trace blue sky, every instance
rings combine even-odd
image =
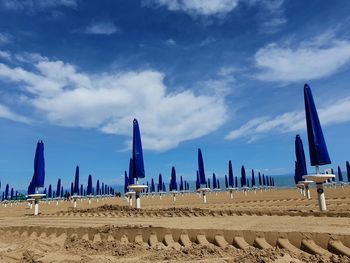
[[[194,180],[197,167],[197,148],[201,146],[208,176],[215,171],[220,178],[228,172],[228,159],[233,161],[234,172],[237,176],[241,165],[261,171],[269,175],[294,173],[294,136],[300,132],[307,150],[302,91],[305,81],[312,87],[333,165],[344,165],[348,158],[350,122],[349,70],[350,66],[350,1],[342,1],[230,0],[170,0],[112,1],[54,0],[50,1],[28,0],[0,0],[0,177],[2,184],[9,183],[17,188],[26,188],[32,176],[35,147],[38,139],[43,139],[45,144],[47,183],[55,183],[60,176],[66,188],[73,179],[76,165],[80,165],[81,180],[87,182],[88,174],[109,184],[123,183],[122,173],[129,165],[132,118],[136,117],[139,121],[143,141],[147,179],[161,174],[170,179],[171,166],[176,166],[178,174],[189,180]]]

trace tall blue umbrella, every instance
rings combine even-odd
[[[347,177],[349,183],[350,181],[350,165],[348,161],[346,163]]]
[[[254,187],[256,185],[255,180],[254,170],[252,168],[252,179],[251,186]]]
[[[217,189],[220,189],[220,182],[218,178],[217,181]]]
[[[323,134],[318,115],[312,94],[310,87],[305,83],[304,90],[304,96],[305,110],[307,129],[310,156],[311,164],[312,166],[316,166],[330,164],[331,162],[326,145]]]
[[[225,187],[227,190],[228,186],[228,178],[226,174],[225,176]]]
[[[177,191],[178,187],[177,189],[176,173],[175,167],[173,165],[171,173],[171,191]]]
[[[33,182],[31,181],[28,187],[28,195],[33,194],[35,194],[35,187]]]
[[[217,189],[217,182],[215,173],[213,173],[213,189]]]
[[[83,183],[82,185],[81,183],[80,188],[80,193],[79,193],[82,197],[84,194]]]
[[[294,180],[295,184],[298,184],[298,180],[299,182],[298,177],[299,179],[298,168],[297,161],[295,161],[295,167]]]
[[[61,192],[61,179],[58,179],[57,183],[56,192],[56,197],[60,197],[61,195],[60,190]]]
[[[48,198],[52,198],[52,186],[50,183],[48,190]]]
[[[145,177],[144,163],[143,158],[143,153],[142,148],[141,137],[138,123],[136,119],[134,119],[133,122],[133,141],[132,154],[133,168],[133,172],[132,177],[136,178],[136,179]]]
[[[73,195],[74,193],[74,184],[75,183],[71,182],[71,189],[70,194]]]
[[[5,200],[8,200],[9,192],[9,184],[6,184],[5,191]]]
[[[342,172],[340,166],[338,166],[338,176],[339,182],[343,182],[344,181],[343,178]]]
[[[96,187],[96,191],[95,195],[100,195],[100,182],[101,181],[97,180]]]
[[[241,169],[241,187],[245,187],[247,185],[246,172],[244,166],[242,166]]]
[[[162,187],[162,191],[165,192],[166,192],[166,187],[164,182],[163,181]]]
[[[211,188],[210,179],[209,177],[207,180],[207,184],[208,188]]]
[[[197,169],[196,178],[196,190],[200,188],[200,182],[198,170]]]
[[[236,175],[235,180],[235,188],[238,188],[238,177]]]
[[[201,150],[199,147],[198,152],[198,165],[199,181],[200,187],[205,187],[206,183],[207,185],[205,174],[204,164]]]
[[[233,188],[234,183],[234,179],[233,174],[232,163],[230,159],[229,164],[229,184],[228,182],[229,186],[229,187]]]
[[[163,191],[163,184],[162,175],[160,172],[158,180],[158,191],[161,192]]]
[[[147,184],[146,193],[150,192],[149,191],[149,182],[147,180],[146,186]]]
[[[264,173],[262,176],[263,186],[266,186],[266,181]]]
[[[250,187],[249,183],[249,179],[246,179],[246,183],[247,187]]]
[[[33,183],[35,188],[44,187],[45,175],[45,169],[44,150],[44,146],[43,141],[38,141],[35,154],[34,163],[34,168]]]
[[[93,194],[92,183],[92,177],[90,173],[88,179],[87,191],[87,195],[91,195]]]
[[[129,181],[127,173],[125,170],[124,175],[124,193],[127,193],[128,191],[128,179]]]
[[[259,185],[260,187],[262,185],[262,181],[261,174],[259,171],[258,175]]]
[[[128,185],[134,185],[135,183],[135,178],[131,175],[133,175],[133,162],[132,158],[130,158],[129,163],[129,172],[128,181]]]
[[[180,189],[178,190],[183,191],[184,190],[183,179],[182,175],[181,177],[180,175]]]
[[[79,195],[79,166],[76,166],[75,177],[74,185],[73,194],[75,194]]]
[[[270,186],[270,181],[268,176],[266,176],[266,185],[269,186]]]
[[[300,135],[296,135],[295,142],[295,149],[297,169],[297,173],[296,173],[298,177],[297,178],[298,181],[302,181],[303,180],[302,176],[307,175],[307,168],[306,163],[304,150],[302,140],[301,141]]]
[[[13,200],[14,198],[14,190],[12,186],[10,193],[10,200]]]
[[[61,197],[63,197],[64,191],[63,190],[63,186],[61,186],[61,193],[60,191]]]
[[[151,187],[150,192],[153,193],[155,192],[155,186],[153,178],[151,180]]]

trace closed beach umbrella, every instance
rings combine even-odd
[[[166,187],[164,182],[163,181],[162,190],[164,192],[166,192]]]
[[[205,187],[206,183],[207,185],[205,174],[204,164],[201,150],[199,147],[198,152],[198,166],[199,180],[200,188]]]
[[[220,189],[220,182],[218,178],[217,181],[217,189]]]
[[[56,197],[60,197],[61,195],[61,179],[58,179],[57,183],[56,192]]]
[[[128,181],[128,185],[134,185],[135,183],[135,178],[131,175],[133,175],[133,162],[132,158],[130,158],[129,163],[129,172]]]
[[[183,179],[182,175],[181,177],[180,175],[180,189],[178,190],[183,191],[184,190]]]
[[[73,195],[74,193],[74,184],[75,183],[71,182],[71,187],[70,194]]]
[[[87,195],[91,195],[93,194],[92,183],[92,178],[91,173],[88,178],[87,193]]]
[[[258,175],[259,185],[260,187],[262,185],[262,181],[261,174],[259,171]]]
[[[225,187],[227,190],[228,186],[228,178],[226,174],[225,176]]]
[[[235,180],[235,188],[238,188],[238,177],[236,175]]]
[[[311,162],[311,166],[316,166],[330,164],[331,162],[326,145],[323,134],[318,115],[312,94],[310,87],[305,83],[304,90],[304,96],[305,110],[307,130],[308,137],[310,158]]]
[[[215,173],[213,173],[213,189],[217,189],[217,181]]]
[[[50,183],[48,190],[48,198],[52,198],[52,186]]]
[[[80,187],[80,195],[83,196],[84,194],[83,188],[83,184],[81,184]]]
[[[75,176],[74,187],[73,194],[79,195],[79,166],[76,166]]]
[[[155,186],[153,178],[151,180],[151,187],[150,192],[153,193],[155,192]]]
[[[200,188],[200,182],[198,170],[197,169],[196,182],[196,190]]]
[[[350,181],[350,165],[348,161],[346,163],[347,177],[349,183]]]
[[[208,189],[209,188],[211,188],[210,179],[209,177],[207,180]]]
[[[297,179],[298,181],[302,181],[303,180],[302,176],[307,175],[307,168],[306,163],[304,150],[302,141],[300,137],[300,135],[296,135],[295,142],[295,149],[297,169],[297,174],[298,178]]]
[[[178,187],[177,189],[176,173],[175,167],[173,165],[171,173],[171,191],[177,191]]]
[[[5,200],[8,200],[9,194],[9,184],[6,184],[5,191]]]
[[[145,176],[144,164],[143,157],[142,145],[141,141],[141,137],[138,123],[136,119],[134,119],[133,122],[133,141],[132,154],[133,168],[133,172],[132,177],[136,178],[136,180],[139,178],[144,178]]]
[[[124,194],[128,192],[128,176],[126,171],[125,170],[124,177]]]
[[[96,191],[95,195],[100,195],[100,182],[101,181],[97,180],[96,187]]]
[[[43,141],[39,140],[37,144],[35,156],[34,161],[34,170],[33,181],[32,179],[35,189],[36,189],[40,187],[44,187],[45,175],[45,169],[44,150],[44,146]]]
[[[10,200],[13,200],[14,198],[14,190],[15,189],[11,188],[10,195]]]
[[[244,166],[242,166],[241,169],[241,187],[245,187],[247,185],[246,172]]]
[[[262,176],[263,186],[266,186],[266,181],[264,173]]]
[[[158,191],[161,192],[163,191],[163,184],[162,175],[160,172],[158,180]]]
[[[254,170],[252,168],[252,187],[254,187],[256,185],[255,180]]]
[[[228,185],[229,183],[229,187],[233,188],[234,184],[233,171],[232,167],[232,163],[230,159],[229,164],[229,178],[228,178],[229,180]]]
[[[340,166],[338,166],[338,178],[339,182],[343,182],[343,177],[342,172]]]

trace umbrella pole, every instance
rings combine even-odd
[[[318,196],[319,205],[320,211],[325,211],[327,210],[326,205],[325,196],[323,186],[323,182],[319,183],[316,183],[316,185]],[[319,166],[316,166],[316,174],[320,174],[320,171]]]
[[[233,199],[233,192],[234,191],[230,190],[230,198]]]

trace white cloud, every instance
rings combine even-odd
[[[175,46],[176,45],[176,41],[173,39],[167,39],[165,42],[165,44],[171,46]]]
[[[164,74],[160,72],[151,70],[121,72],[90,75],[79,72],[75,66],[59,61],[51,61],[46,58],[33,63],[34,69],[30,71],[26,70],[21,67],[13,68],[0,63],[0,79],[17,83],[16,87],[20,87],[27,95],[26,102],[33,106],[38,113],[50,122],[56,125],[97,129],[105,133],[115,134],[130,137],[132,133],[131,128],[133,118],[138,118],[140,124],[144,148],[158,150],[164,150],[176,147],[181,142],[206,135],[216,130],[225,122],[227,114],[226,104],[223,97],[217,94],[205,95],[195,95],[191,90],[169,93],[164,83]]]
[[[0,104],[0,118],[3,118],[18,122],[20,122],[28,124],[30,123],[30,120],[27,118],[23,116],[17,114],[13,112],[7,107],[3,105]]]
[[[9,52],[0,50],[0,60],[2,58],[8,60],[11,58],[11,54]]]
[[[0,33],[0,45],[2,44],[6,44],[10,42],[10,35],[9,35],[5,33]]]
[[[2,0],[0,4],[5,8],[11,10],[21,11],[24,10],[32,12],[37,11],[41,11],[46,9],[55,7],[60,6],[73,8],[77,6],[78,0]]]
[[[85,30],[84,32],[87,34],[109,35],[116,33],[119,31],[118,27],[113,23],[108,21],[101,21],[97,22],[94,22],[89,25]]]
[[[288,82],[296,82],[322,78],[333,74],[343,66],[350,62],[350,41],[337,39],[328,34],[319,35],[318,37],[307,42],[301,42],[298,46],[294,47],[289,43],[283,44],[272,43],[259,50],[255,55],[255,64],[259,71],[257,75],[259,79],[267,81]]]
[[[162,6],[166,7],[169,11],[182,11],[190,15],[197,16],[220,16],[225,15],[235,9],[238,4],[239,0],[209,0],[211,1],[205,0],[145,0],[144,3],[149,6],[151,5],[160,7]]]
[[[305,114],[302,110],[299,112],[289,112],[274,117],[268,116],[259,117],[251,120],[239,128],[230,132],[226,137],[226,139],[231,140],[242,138],[248,139],[248,142],[251,142],[258,138],[271,134],[294,132],[300,131],[306,129]],[[336,101],[330,105],[322,107],[318,110],[320,121],[323,126],[340,123],[349,122],[350,120],[350,97],[349,97]]]

